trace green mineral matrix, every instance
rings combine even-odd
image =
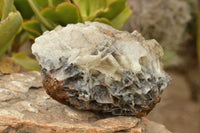
[[[47,93],[54,99],[64,104],[83,110],[88,110],[111,113],[114,115],[130,115],[139,117],[147,115],[160,100],[161,98],[161,94],[168,84],[170,80],[170,78],[163,70],[160,60],[163,55],[163,51],[160,45],[154,40],[145,40],[136,30],[132,33],[117,30],[108,25],[96,22],[87,22],[84,24],[80,23],[76,24],[70,24],[65,27],[59,26],[53,30],[45,32],[42,36],[36,38],[35,42],[32,46],[32,51],[41,65],[41,71],[43,78],[43,86]]]

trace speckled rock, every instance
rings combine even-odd
[[[173,133],[169,131],[169,129],[168,131],[164,125],[156,123],[157,122],[149,121],[148,119],[144,118],[142,118],[142,121],[146,128],[145,128],[144,132],[147,133]]]
[[[147,39],[155,38],[162,46],[164,48],[165,52],[165,66],[175,66],[179,67],[181,65],[185,64],[185,58],[184,58],[179,54],[183,49],[185,47],[184,44],[190,37],[189,33],[187,33],[187,27],[189,23],[190,23],[192,19],[190,5],[190,0],[128,0],[129,6],[132,9],[133,13],[131,17],[128,22],[124,28],[124,30],[131,32],[135,30],[136,30],[142,34]]]
[[[128,30],[130,32],[136,30],[142,33],[146,39],[154,38],[159,41],[160,44],[166,48],[172,50],[178,46],[184,41],[183,38],[185,33],[186,27],[191,19],[190,9],[189,4],[185,0],[136,0],[128,0],[129,4],[129,6],[133,11],[134,12],[132,16],[126,25],[124,29]]]
[[[90,133],[110,133],[114,132],[135,133],[143,133],[146,131],[152,131],[150,133],[155,133],[156,128],[159,124],[154,123],[149,126],[143,122],[143,119],[132,117],[119,116],[117,117],[107,115],[97,114],[87,111],[82,111],[71,108],[65,105],[59,103],[49,97],[44,90],[45,89],[40,88],[41,84],[41,78],[39,72],[30,72],[26,73],[14,74],[9,75],[5,75],[0,77],[0,96],[6,95],[5,97],[1,97],[0,108],[0,133],[18,133],[22,132],[35,133],[83,133],[81,132]],[[13,86],[13,83],[10,81],[18,81],[22,86]],[[16,89],[24,90],[24,86],[26,86],[26,91],[19,91]],[[159,129],[158,131],[163,133],[165,129],[161,131]]]

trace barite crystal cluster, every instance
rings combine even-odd
[[[53,30],[45,32],[43,35],[37,38],[32,46],[32,51],[41,66],[41,72],[43,76],[43,86],[47,93],[54,99],[62,103],[79,109],[106,112],[116,115],[131,115],[140,117],[148,114],[148,113],[160,100],[160,95],[166,87],[170,79],[168,75],[163,70],[160,60],[163,54],[163,51],[159,44],[154,40],[145,40],[136,30],[132,33],[117,30],[108,25],[96,22],[87,22],[84,24],[80,23],[76,24],[70,24],[65,27],[59,26]]]

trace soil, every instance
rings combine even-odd
[[[162,99],[160,103],[156,105],[156,106],[153,110],[148,116],[149,119],[154,121],[165,125],[168,129],[174,133],[200,133],[200,100],[196,102],[192,101],[190,95],[190,90],[191,90],[188,83],[183,74],[178,73],[173,71],[168,71],[169,75],[171,76],[172,80],[171,84],[166,88],[162,95]]]

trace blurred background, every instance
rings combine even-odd
[[[131,32],[134,30],[136,30],[142,33],[146,39],[150,39],[154,38],[163,46],[165,53],[163,60],[164,66],[166,70],[172,78],[171,84],[167,87],[162,96],[162,99],[160,103],[156,105],[155,109],[148,115],[149,119],[163,124],[171,131],[174,133],[200,133],[200,59],[200,0],[129,0],[129,7],[133,10],[133,14],[126,25],[125,24],[124,30]]]
[[[58,25],[66,26],[67,24],[78,23],[83,23],[86,21],[96,21],[108,24],[119,30],[125,30],[129,32],[138,31],[147,39],[156,39],[162,46],[164,50],[163,65],[167,72],[171,76],[172,80],[171,84],[167,87],[163,93],[161,102],[157,104],[155,108],[148,116],[149,119],[165,125],[168,129],[174,133],[200,133],[200,0],[94,0],[12,0],[0,0],[0,75],[33,70],[39,71],[39,66],[31,52],[31,46],[35,39],[47,30],[52,30]]]

